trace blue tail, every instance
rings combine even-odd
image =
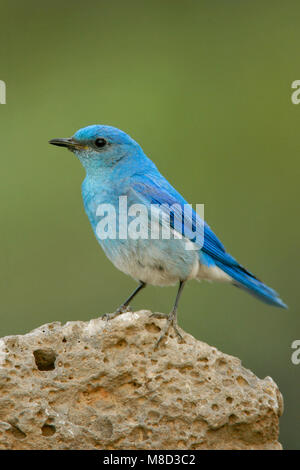
[[[213,264],[217,266],[232,278],[234,285],[243,289],[268,304],[283,308],[288,308],[286,304],[281,300],[277,292],[265,285],[250,272],[241,265],[227,252],[222,244],[215,235],[207,224],[205,224],[204,237],[204,243],[201,252],[201,261],[208,265]]]
[[[227,265],[222,263],[216,262],[219,267],[230,276],[234,279],[234,285],[243,289],[250,293],[266,303],[275,306],[283,308],[288,308],[286,304],[281,300],[277,292],[272,289],[264,284],[259,280],[255,276],[240,265]]]

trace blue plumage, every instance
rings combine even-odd
[[[243,288],[253,295],[265,302],[272,305],[286,308],[285,304],[279,297],[277,292],[267,286],[260,281],[250,272],[237,262],[230,254],[226,252],[224,246],[216,236],[208,225],[204,222],[204,243],[199,252],[200,261],[208,266],[217,266],[223,271],[231,277],[236,285]],[[161,204],[165,203],[172,204],[178,203],[182,206],[187,203],[178,192],[167,183],[162,186],[167,186],[163,190],[153,182],[146,176],[142,182],[136,182],[133,186],[145,196],[146,200],[154,204],[157,203]],[[194,219],[190,221],[190,226],[182,227],[182,234],[185,228],[185,234],[191,234],[195,227],[195,222],[198,216],[193,210]]]
[[[244,289],[261,300],[274,306],[287,307],[275,291],[265,285],[235,260],[225,249],[223,245],[207,224],[203,222],[195,211],[191,210],[188,216],[182,219],[182,211],[187,203],[159,172],[155,165],[144,153],[139,145],[124,132],[109,126],[94,125],[79,130],[71,139],[53,139],[50,143],[68,148],[74,152],[86,170],[86,177],[82,186],[82,192],[85,209],[97,238],[106,254],[117,267],[139,281],[140,285],[136,290],[114,315],[124,310],[137,292],[147,284],[168,285],[178,281],[180,285],[174,308],[169,316],[162,338],[171,324],[179,334],[176,325],[176,313],[178,301],[184,284],[188,279],[204,279],[228,282]],[[167,215],[169,205],[174,208],[169,221],[169,227],[176,236],[181,235],[181,238],[166,240],[161,237],[154,239],[122,237],[119,223],[123,216],[121,198],[126,196],[129,208],[135,204],[140,204],[151,213],[151,207],[158,207],[158,215]],[[112,206],[116,214],[116,237],[105,238],[99,229],[99,208],[102,204]],[[149,228],[151,218],[145,220],[143,229]],[[201,240],[194,236],[196,229],[202,233]],[[164,225],[160,218],[157,222],[160,228]],[[127,223],[129,229],[131,219],[130,216]],[[191,245],[187,250],[187,240]]]

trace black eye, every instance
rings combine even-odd
[[[97,138],[95,141],[95,146],[99,148],[101,148],[105,146],[107,142],[106,141],[105,139],[101,138]]]

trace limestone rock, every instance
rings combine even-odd
[[[282,413],[282,397],[276,385],[271,378],[259,379],[250,371],[242,367],[239,359],[229,356],[183,332],[184,342],[179,342],[176,336],[171,333],[155,351],[154,346],[165,320],[150,317],[150,311],[126,312],[108,323],[99,318],[88,322],[75,321],[62,325],[56,322],[42,326],[25,335],[10,336],[0,339],[0,449],[281,449],[278,439],[278,418]]]

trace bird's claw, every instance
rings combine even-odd
[[[122,305],[116,311],[112,313],[107,313],[102,316],[102,319],[106,321],[109,321],[113,319],[119,315],[123,313],[125,313],[131,311],[131,309],[129,305],[128,306]]]
[[[169,331],[169,330],[172,326],[176,334],[179,338],[180,340],[184,340],[181,334],[178,329],[177,324],[176,315],[172,311],[169,315],[163,314],[157,314],[155,313],[150,316],[152,316],[158,318],[167,318],[165,327],[164,328],[161,335],[160,336],[155,345],[155,349],[158,347],[163,339]]]

